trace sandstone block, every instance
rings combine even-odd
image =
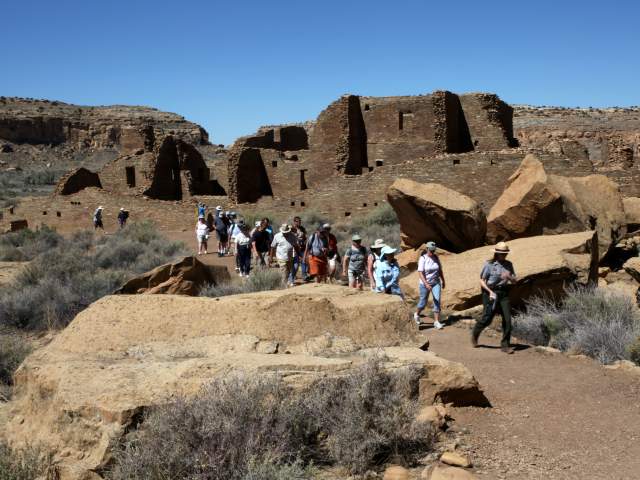
[[[469,471],[462,468],[442,465],[435,465],[434,467],[430,467],[424,470],[421,476],[422,480],[475,480],[479,478]]]
[[[483,244],[486,231],[486,218],[480,206],[472,199],[460,193],[435,183],[422,184],[406,179],[398,179],[387,190],[387,198],[399,217],[403,246],[416,248],[429,241],[435,241],[440,247],[453,252],[460,252]]]
[[[403,467],[395,465],[387,467],[385,471],[383,476],[383,480],[409,480],[410,471]]]
[[[443,453],[440,459],[441,462],[451,466],[457,467],[468,468],[473,465],[467,456],[463,455],[456,452],[448,451]]]

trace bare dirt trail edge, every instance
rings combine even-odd
[[[506,355],[497,348],[471,348],[468,329],[450,327],[438,332],[429,329],[430,350],[443,358],[460,362],[467,366],[480,383],[494,408],[456,408],[451,411],[458,428],[463,429],[463,445],[475,462],[480,478],[531,479],[581,479],[636,480],[640,478],[640,375],[606,369],[591,360],[573,358],[560,354],[543,354],[531,348],[517,351],[514,355]],[[484,334],[479,342],[488,347],[496,347],[500,339]]]

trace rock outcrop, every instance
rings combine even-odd
[[[411,321],[408,307],[397,297],[350,291],[339,286],[307,285],[294,289],[225,297],[216,299],[184,296],[118,295],[103,298],[78,315],[70,325],[48,345],[29,356],[16,374],[16,389],[6,433],[10,444],[40,443],[54,454],[60,478],[76,480],[101,473],[109,460],[109,453],[148,407],[182,395],[192,395],[213,378],[240,369],[255,375],[278,373],[295,388],[302,388],[321,376],[342,374],[373,357],[382,358],[385,368],[418,367],[423,374],[415,387],[425,405],[435,400],[456,405],[487,402],[470,372],[462,365],[442,359],[417,347],[419,335]],[[295,352],[311,340],[324,335],[351,339],[351,347],[337,355],[319,348],[311,355]]]
[[[566,177],[555,175],[547,175],[541,162],[530,154],[525,159],[518,170],[510,179],[507,187],[491,210],[488,218],[487,237],[489,243],[534,235],[575,232],[593,229],[597,231],[601,258],[626,234],[627,222],[621,194],[617,185],[604,175],[590,175],[582,177]]]
[[[387,198],[397,215],[400,223],[403,248],[416,248],[428,241],[435,241],[440,247],[453,252],[459,252],[483,245],[486,231],[486,217],[479,205],[471,198],[438,184],[422,184],[406,179],[399,179],[392,184],[387,192]]]
[[[623,199],[623,206],[625,214],[627,230],[629,232],[635,232],[640,230],[640,198],[636,197],[628,197]]]
[[[192,255],[179,261],[159,266],[146,273],[131,279],[115,292],[119,294],[174,294],[194,296],[198,295],[201,289],[209,284],[216,285],[227,281],[231,278],[226,267],[222,265],[205,265]]]
[[[518,280],[512,291],[512,298],[516,304],[538,294],[557,295],[562,294],[565,284],[571,282],[576,282],[583,285],[597,281],[598,267],[598,251],[597,236],[594,231],[576,233],[533,237],[519,239],[509,242],[511,250],[509,260],[513,262]],[[481,295],[479,283],[479,275],[485,261],[492,257],[491,251],[493,247],[485,246],[454,255],[441,256],[441,260],[447,284],[442,297],[442,305],[444,309],[452,311],[461,311],[481,304]],[[416,271],[401,280],[400,284],[404,292],[414,298],[418,297],[418,277]]]

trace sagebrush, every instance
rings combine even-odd
[[[250,276],[238,282],[223,283],[216,285],[209,285],[202,288],[200,292],[200,296],[211,297],[219,297],[244,293],[250,293],[262,291],[276,290],[284,288],[285,286],[281,272],[277,269],[259,267],[253,269]]]
[[[149,270],[187,253],[182,244],[166,240],[159,234],[151,223],[144,222],[130,225],[112,235],[95,238],[91,232],[79,232],[67,240],[46,228],[35,232],[24,231],[6,241],[15,247],[25,259],[34,258],[19,273],[11,284],[0,291],[0,325],[24,329],[63,328],[76,314],[101,297],[111,293],[132,276]]]
[[[46,471],[47,462],[37,450],[29,448],[21,451],[12,451],[5,443],[0,441],[0,480],[34,480],[41,477]]]
[[[391,457],[411,463],[431,448],[434,434],[430,425],[414,422],[417,411],[417,371],[407,370],[390,373],[381,368],[379,362],[373,362],[343,377],[323,380],[313,384],[303,393],[295,392],[277,375],[233,375],[213,381],[198,397],[188,400],[182,399],[155,409],[148,413],[139,430],[133,433],[116,455],[114,465],[107,477],[114,480],[185,478],[222,478],[230,480],[309,478],[314,465],[339,465],[356,474],[380,466]]]
[[[525,313],[517,315],[514,320],[514,335],[535,344],[553,346],[561,350],[585,354],[596,359],[605,365],[617,360],[628,359],[633,355],[631,346],[640,334],[640,316],[632,299],[622,294],[592,287],[572,287],[567,290],[565,297],[558,303],[542,298],[535,298],[528,302]]]

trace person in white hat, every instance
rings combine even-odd
[[[502,318],[502,331],[501,350],[506,353],[513,353],[510,343],[511,331],[511,310],[509,298],[509,289],[517,280],[512,262],[505,260],[510,251],[509,246],[504,242],[500,242],[492,249],[493,257],[484,264],[480,276],[480,285],[482,290],[483,312],[481,319],[477,321],[472,331],[471,341],[474,347],[478,347],[478,339],[481,333],[491,322],[496,313],[500,311]]]
[[[376,291],[382,293],[397,295],[404,298],[404,296],[399,285],[400,269],[397,261],[395,258],[396,249],[389,246],[386,246],[381,249],[381,255],[380,259],[377,263],[376,270],[376,274],[379,281],[376,285]]]
[[[102,220],[102,216],[103,206],[100,206],[95,210],[93,218],[94,229],[96,229],[100,228],[104,230],[103,222]]]
[[[207,254],[208,246],[209,232],[209,228],[207,224],[204,216],[199,216],[198,221],[196,225],[195,232],[198,245],[198,255]]]
[[[426,245],[426,251],[420,256],[418,264],[419,288],[420,297],[414,317],[414,320],[419,327],[421,324],[421,314],[427,304],[430,295],[433,300],[434,328],[441,329],[445,326],[440,322],[440,307],[441,291],[445,286],[445,281],[442,266],[438,256],[436,253],[437,247],[435,242],[430,241]]]
[[[286,223],[281,225],[278,232],[274,236],[270,246],[270,263],[273,263],[274,255],[283,277],[283,284],[287,284],[290,288],[295,285],[290,280],[293,263],[293,257],[300,251],[296,235],[292,233],[292,229],[290,225]]]
[[[129,217],[129,212],[122,207],[121,207],[117,218],[120,229],[124,228]]]
[[[386,245],[383,239],[376,239],[374,243],[370,247],[370,252],[367,261],[367,273],[369,278],[370,286],[372,291],[376,291],[377,283],[379,283],[379,278],[377,281],[375,273],[376,271],[375,267],[380,258],[380,253],[382,248],[386,246]]]

